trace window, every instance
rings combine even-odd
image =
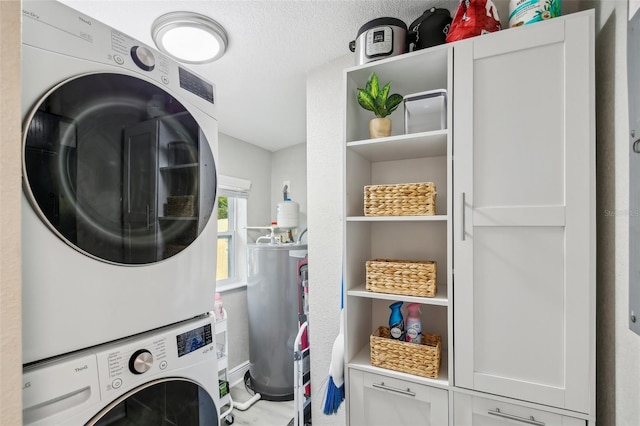
[[[248,193],[251,183],[246,180],[225,176],[219,176],[219,183],[217,213],[218,236],[217,243],[217,266],[216,270],[217,290],[219,292],[241,287],[246,285],[246,252],[247,240],[246,233],[247,201]]]
[[[235,276],[234,254],[235,232],[235,225],[236,197],[220,196],[218,199],[218,208],[217,212],[218,216],[217,259],[217,280],[227,280],[231,277]]]

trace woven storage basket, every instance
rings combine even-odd
[[[384,293],[415,296],[420,297],[434,297],[437,291],[436,280],[436,262],[432,261],[414,261],[408,260],[374,259],[366,262],[366,290],[379,293]]]
[[[439,373],[441,354],[441,337],[437,335],[426,334],[422,333],[422,344],[403,342],[389,338],[389,327],[379,327],[376,333],[370,336],[370,361],[372,365],[419,376],[431,378],[437,378]]]
[[[364,187],[364,212],[365,216],[410,216],[435,215],[436,207],[436,193],[435,184],[431,182],[424,182],[422,183],[412,183],[389,185],[369,185]]]

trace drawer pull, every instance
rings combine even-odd
[[[496,410],[488,410],[488,414],[509,419],[512,420],[538,426],[545,426],[545,423],[540,421],[535,420],[534,416],[531,416],[528,418],[517,416],[510,414],[501,412],[499,408],[494,409]]]
[[[375,383],[372,384],[373,387],[391,391],[402,394],[414,397],[416,396],[416,393],[412,391],[408,388],[405,390],[385,385],[383,381],[379,384]]]

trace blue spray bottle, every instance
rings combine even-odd
[[[404,341],[405,337],[405,327],[404,320],[403,316],[401,312],[402,301],[393,303],[389,306],[391,310],[389,321],[390,334],[392,339]]]

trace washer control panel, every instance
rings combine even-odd
[[[214,316],[208,314],[197,318],[83,351],[37,363],[23,368],[23,421],[25,425],[38,424],[61,424],[55,420],[69,410],[82,414],[101,400],[110,400],[136,387],[159,378],[173,376],[180,377],[182,371],[200,363],[206,363],[207,369],[213,372],[217,371],[217,359],[214,341]]]
[[[140,383],[148,381],[155,375],[171,370],[178,369],[216,355],[213,339],[213,319],[208,316],[199,320],[186,322],[182,325],[174,326],[146,334],[143,339],[132,338],[98,353],[97,356],[101,387],[103,391],[110,392],[125,387],[135,386]]]
[[[148,371],[152,367],[153,363],[153,355],[147,350],[139,350],[134,353],[131,357],[129,361],[129,370],[134,374],[142,374]]]

